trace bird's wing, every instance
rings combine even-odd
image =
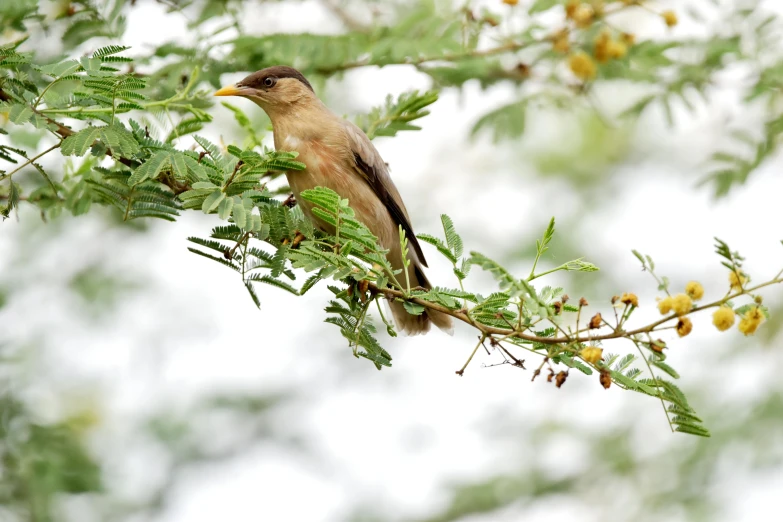
[[[407,211],[400,195],[389,174],[387,166],[377,150],[364,132],[351,122],[343,121],[354,158],[354,167],[359,175],[364,178],[387,209],[395,222],[402,226],[408,240],[422,265],[428,267],[420,245],[413,231]]]

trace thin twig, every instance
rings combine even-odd
[[[22,169],[27,166],[31,164],[50,152],[60,147],[60,142],[47,149],[35,156],[29,159],[18,167],[12,171],[6,174],[0,175],[0,181],[2,181],[9,178]]]
[[[455,372],[456,374],[462,376],[465,370],[471,361],[478,349],[483,343],[487,336],[485,335],[479,337],[479,340],[468,359],[461,369]]]

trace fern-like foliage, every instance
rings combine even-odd
[[[370,139],[379,136],[393,136],[401,131],[422,129],[411,122],[424,117],[430,113],[424,108],[438,101],[438,93],[434,91],[424,92],[412,91],[401,95],[395,100],[390,94],[387,98],[384,106],[373,108],[369,114],[360,116],[356,122],[359,127],[363,129]]]

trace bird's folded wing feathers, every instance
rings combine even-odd
[[[387,209],[392,217],[404,230],[409,243],[423,266],[427,266],[421,247],[413,231],[408,214],[401,197],[388,172],[388,168],[377,150],[364,132],[352,123],[345,120],[346,131],[354,157],[356,172],[364,178]]]

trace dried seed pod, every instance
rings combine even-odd
[[[594,315],[591,319],[589,323],[589,328],[592,329],[597,329],[601,327],[602,323],[602,317],[600,312]]]
[[[602,370],[600,373],[599,377],[599,381],[602,386],[606,389],[609,389],[612,383],[611,374],[606,370]]]

